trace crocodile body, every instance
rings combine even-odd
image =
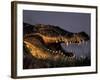
[[[47,60],[52,61],[56,62],[54,61],[60,61],[58,60],[65,62],[65,63],[69,61],[69,63],[73,62],[74,63],[75,58],[75,54],[72,52],[65,51],[62,47],[61,44],[65,44],[67,46],[71,44],[75,44],[78,45],[82,43],[84,43],[89,40],[89,36],[84,32],[73,33],[62,29],[58,26],[51,25],[47,25],[41,24],[32,25],[25,23],[23,24],[24,28],[24,32],[23,37],[24,35],[23,40],[24,48],[23,48],[25,52],[28,55],[32,55],[30,56],[38,60]],[[31,66],[31,68],[33,64],[32,62]],[[25,58],[26,60],[26,57]]]

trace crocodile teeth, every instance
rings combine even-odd
[[[58,52],[61,53],[60,49]]]
[[[69,41],[65,40],[65,43],[68,47],[68,42]]]
[[[46,49],[49,51],[51,49]]]
[[[58,51],[55,51],[55,53],[58,53]]]
[[[50,52],[52,52],[52,50],[48,49],[46,49]]]
[[[68,46],[68,42],[64,43]]]
[[[56,43],[58,43],[58,40],[56,40]]]
[[[63,56],[65,57],[64,53]]]
[[[61,55],[63,55],[63,52],[61,52]]]
[[[51,52],[52,52],[52,50],[48,50]]]
[[[54,53],[55,53],[55,51],[51,51]]]
[[[79,40],[78,45],[79,46],[81,44]]]

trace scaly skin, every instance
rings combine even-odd
[[[65,52],[63,48],[61,46],[62,43],[66,44],[67,47],[70,44],[79,44],[83,43],[88,40],[89,40],[89,36],[84,32],[74,33],[66,31],[62,29],[57,26],[49,25],[38,24],[36,25],[32,25],[24,23],[24,28],[25,26],[26,32],[24,34],[24,45],[28,51],[26,52],[29,53],[34,57],[38,59],[44,59],[42,60],[51,59],[56,60],[61,59],[68,60],[72,59],[71,60],[75,58],[75,54],[71,52]],[[27,30],[28,28],[29,30]],[[30,26],[30,29],[29,28]]]

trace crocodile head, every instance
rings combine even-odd
[[[39,24],[35,25],[31,25],[27,24],[26,32],[27,32],[29,33],[25,33],[24,38],[24,43],[25,49],[29,49],[27,50],[29,54],[30,52],[32,55],[33,56],[36,58],[41,59],[56,59],[56,60],[60,58],[65,58],[63,59],[69,58],[73,58],[75,57],[75,53],[71,52],[69,52],[63,49],[62,44],[65,44],[67,46],[71,44],[80,45],[82,43],[84,43],[89,40],[89,36],[84,32],[73,33],[60,28],[59,26],[49,25]],[[26,24],[23,25],[26,26]],[[28,28],[30,27],[30,29]],[[29,32],[28,30],[29,29]]]

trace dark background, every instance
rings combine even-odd
[[[59,12],[39,11],[23,10],[23,22],[24,22],[35,25],[36,24],[48,24],[58,26],[68,31],[73,32],[79,32],[83,31],[86,32],[90,37],[90,29],[91,31],[90,27],[91,25],[90,26],[91,15],[87,13],[75,13],[71,12],[73,13],[69,12]],[[68,47],[64,46],[63,46],[65,50],[70,51],[74,51],[77,56],[89,56],[90,58],[90,42],[89,40],[87,44],[83,44],[78,46],[79,45],[69,45]]]

